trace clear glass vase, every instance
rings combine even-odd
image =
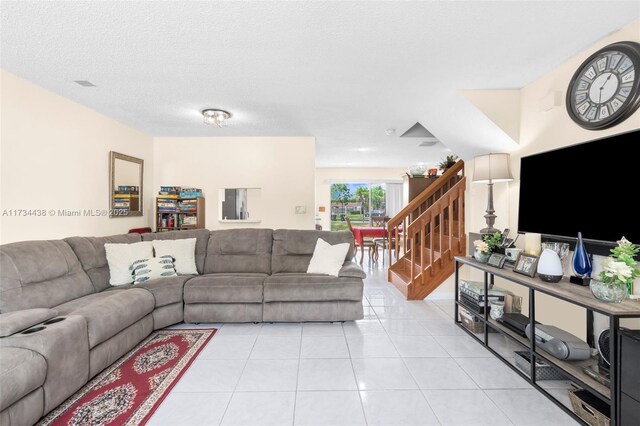
[[[623,301],[627,298],[627,283],[605,283],[600,280],[592,279],[590,283],[590,288],[593,295],[599,300],[610,303],[619,303]]]
[[[474,255],[474,257],[478,262],[483,263],[487,263],[491,253],[482,252],[477,250],[475,250]]]

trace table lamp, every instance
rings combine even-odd
[[[500,230],[493,227],[496,217],[493,202],[493,184],[497,182],[506,182],[514,180],[510,170],[510,155],[507,153],[494,153],[474,157],[474,167],[472,183],[488,183],[488,196],[486,212],[485,216],[487,227],[480,230],[480,234],[492,234]]]

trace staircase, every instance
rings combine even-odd
[[[432,184],[388,222],[389,258],[388,280],[404,294],[408,300],[420,300],[426,297],[454,272],[454,256],[464,255],[466,251],[466,239],[464,223],[464,196],[466,181],[464,174],[464,161],[458,161],[454,166],[448,169]]]

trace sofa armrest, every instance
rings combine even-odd
[[[38,308],[36,309],[30,309],[11,312],[0,314],[0,337],[7,337],[31,327],[54,317],[57,315],[57,311],[45,308]]]
[[[338,273],[338,277],[358,278],[362,279],[366,278],[366,274],[360,266],[351,261],[346,261],[341,268]]]

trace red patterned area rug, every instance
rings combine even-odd
[[[103,425],[138,425],[146,423],[153,413],[199,353],[213,336],[217,330],[172,329],[156,331],[131,351],[94,378],[86,385],[40,421],[38,425],[72,425],[76,426]]]

